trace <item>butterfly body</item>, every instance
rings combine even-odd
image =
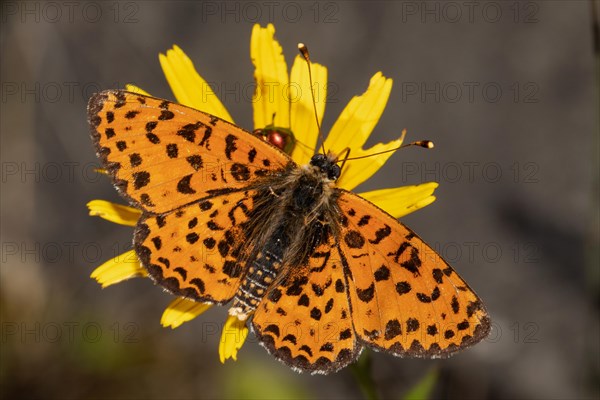
[[[335,163],[335,156],[324,157],[316,154],[310,164],[302,167],[293,166],[283,169],[259,182],[255,185],[254,208],[251,212],[243,234],[246,239],[242,247],[240,261],[247,265],[247,272],[234,299],[230,313],[244,319],[253,312],[266,293],[268,288],[276,282],[290,281],[295,276],[307,275],[308,271],[303,270],[311,253],[318,244],[327,240],[332,228],[338,225],[339,211],[336,206],[337,194],[333,183],[339,176],[339,168]]]
[[[214,116],[167,101],[118,90],[93,95],[88,108],[91,132],[97,153],[120,193],[143,212],[134,232],[134,246],[139,259],[155,283],[174,294],[202,302],[225,304],[232,302],[229,313],[243,320],[249,319],[260,343],[274,356],[296,370],[317,373],[334,372],[354,361],[365,346],[398,356],[421,357],[446,357],[485,338],[490,331],[490,320],[480,299],[446,262],[409,229],[368,201],[335,185],[340,172],[334,155],[315,154],[308,165],[300,166],[276,146]]]

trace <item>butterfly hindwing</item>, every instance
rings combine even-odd
[[[248,213],[252,206],[251,193],[240,191],[199,201],[171,212],[159,215],[143,214],[136,228],[134,243],[138,256],[152,278],[159,284],[174,294],[203,302],[218,303],[225,303],[233,297],[245,272],[245,268],[239,253],[245,240],[242,227],[248,219]]]
[[[172,102],[121,90],[109,90],[94,95],[89,101],[88,114],[92,136],[98,155],[120,192],[134,204],[147,211],[161,213],[173,210],[202,198],[244,188],[254,179],[265,175],[288,164],[291,160],[286,154],[257,137],[232,124],[210,115]]]
[[[479,341],[486,337],[490,329],[490,320],[479,298],[446,262],[417,236],[394,218],[366,200],[349,192],[343,191],[339,198],[338,203],[343,215],[341,224],[340,249],[349,284],[348,294],[351,305],[354,328],[360,340],[372,347],[401,356],[422,357],[443,357]]]
[[[264,347],[274,356],[296,370],[314,373],[328,373],[336,371],[354,361],[362,348],[357,341],[352,324],[348,299],[346,292],[346,284],[341,262],[332,238],[327,242],[317,247],[309,259],[308,264],[292,275],[281,285],[271,288],[257,309],[253,317],[253,328]]]

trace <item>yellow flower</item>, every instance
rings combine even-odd
[[[223,329],[219,347],[220,361],[223,363],[230,358],[237,360],[237,354],[239,350],[243,345],[246,339],[249,330],[244,319],[243,321],[234,316],[230,315],[227,320]]]
[[[275,29],[271,23],[264,28],[256,24],[252,31],[250,50],[255,72],[256,90],[253,97],[254,129],[261,129],[269,125],[286,128],[293,132],[297,144],[290,155],[299,164],[306,164],[318,149],[317,144],[319,137],[306,61],[300,55],[296,57],[289,73],[281,46],[274,37]],[[353,98],[343,110],[325,140],[324,149],[338,154],[350,147],[352,158],[394,149],[401,145],[402,137],[385,144],[380,143],[368,149],[362,149],[385,109],[392,87],[392,80],[377,72],[371,79],[366,92]],[[187,55],[176,45],[164,54],[159,55],[160,64],[174,94],[179,103],[217,116],[233,123],[232,117],[205,80],[199,75]],[[359,194],[398,218],[432,203],[435,199],[433,192],[438,185],[434,181],[424,184],[372,191]],[[147,272],[139,263],[132,250],[107,262],[95,270],[91,275],[104,287],[137,276],[147,276]],[[388,152],[367,158],[347,161],[337,184],[344,189],[351,190],[372,176],[394,152]],[[247,322],[230,315],[224,326],[219,347],[220,360],[235,359],[248,334]],[[167,307],[161,319],[161,324],[166,327],[175,328],[206,311],[212,305],[199,303],[183,298],[176,298]],[[135,226],[141,213],[136,209],[99,200],[94,200],[87,204],[91,214],[122,225]],[[325,110],[327,87],[327,69],[322,65],[311,63],[314,97],[318,121],[320,126]],[[132,85],[126,85],[128,90],[148,95],[145,91]]]

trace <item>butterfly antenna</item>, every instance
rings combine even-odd
[[[434,143],[429,140],[420,140],[422,141],[417,141],[402,145],[396,148],[383,151],[375,153],[357,157],[350,158],[346,158],[344,161],[356,160],[374,156],[390,152],[396,151],[402,148],[413,146],[424,147],[422,148],[430,149],[434,148]],[[406,129],[404,129],[401,136],[400,140],[403,140],[406,134]]]
[[[349,157],[351,150],[349,147],[347,147],[340,153],[340,157],[343,153],[344,155],[342,159],[342,165],[341,163],[340,168],[341,174],[344,170],[344,166]]]
[[[311,63],[309,54],[308,49],[303,43],[299,43],[298,48],[300,52],[306,61],[307,63],[309,76],[310,88],[314,113],[321,143],[321,147],[324,155],[326,152],[324,145],[324,139],[322,133],[317,111],[315,97],[313,89],[313,85],[311,67]]]

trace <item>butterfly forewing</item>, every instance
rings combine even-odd
[[[178,104],[121,90],[108,90],[95,95],[90,99],[88,113],[93,139],[98,155],[120,191],[132,202],[145,210],[157,213],[167,212],[205,197],[244,188],[254,179],[265,175],[291,162],[288,156],[259,138],[221,119]]]
[[[373,204],[349,192],[343,192],[339,199],[339,205],[344,215],[340,237],[340,248],[348,279],[348,293],[352,309],[352,317],[356,333],[361,340],[370,346],[401,356],[424,357],[442,357],[482,340],[489,333],[490,321],[480,299],[443,259],[410,230]]]

